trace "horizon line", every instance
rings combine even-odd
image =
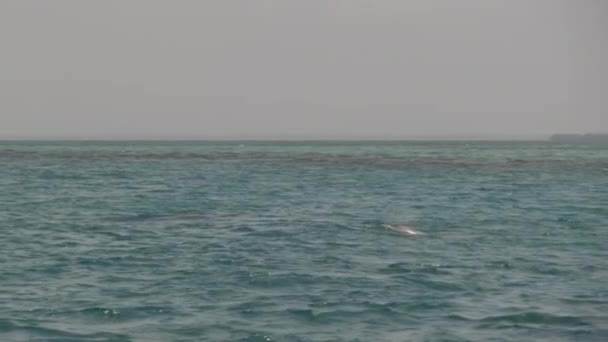
[[[250,136],[238,137],[193,137],[185,136],[181,137],[177,136],[144,136],[140,137],[126,136],[107,137],[93,136],[88,137],[66,136],[53,136],[29,137],[25,136],[5,137],[0,137],[0,141],[105,141],[109,142],[116,141],[173,141],[177,142],[182,141],[223,141],[227,142],[236,141],[257,141],[261,142],[268,141],[291,141],[295,142],[306,141],[333,141],[337,142],[370,141],[417,141],[421,142],[426,141],[549,141],[552,135],[531,135],[529,136],[455,136],[401,137],[369,137],[363,136],[341,137],[329,137],[323,136],[313,137],[309,136],[263,137],[254,137]]]

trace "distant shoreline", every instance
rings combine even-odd
[[[587,134],[555,134],[550,137],[549,141],[557,143],[608,143],[608,134],[599,133],[593,134],[589,133]]]

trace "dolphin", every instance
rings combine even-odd
[[[384,224],[383,227],[387,229],[395,231],[403,234],[414,235],[425,235],[425,234],[419,231],[414,230],[412,227],[404,225],[399,225],[395,226],[387,224]]]

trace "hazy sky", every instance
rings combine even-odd
[[[298,0],[257,1],[149,0],[1,0],[0,5],[0,138],[25,137],[137,138],[154,137],[215,138],[314,137],[414,137],[471,134],[535,135],[557,132],[608,132],[608,2],[604,0]]]

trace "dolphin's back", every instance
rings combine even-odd
[[[387,224],[382,225],[388,229],[401,233],[412,235],[423,235],[423,233],[415,230],[415,229],[409,226],[403,225],[399,225],[395,226]]]

